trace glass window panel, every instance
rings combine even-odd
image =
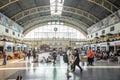
[[[62,37],[66,38],[70,38],[73,39],[71,38],[82,39],[86,39],[86,37],[79,31],[71,27],[65,26],[66,25],[61,25],[55,24],[57,25],[53,24],[55,25],[48,25],[41,27],[39,27],[31,31],[26,35],[25,36],[24,38],[54,38],[52,37],[60,38],[64,38]],[[56,31],[53,29],[57,28],[57,30]]]

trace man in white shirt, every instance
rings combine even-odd
[[[72,54],[71,47],[68,47],[67,54],[68,59],[68,63],[69,65],[70,61],[74,60],[72,58]]]
[[[69,66],[73,59],[72,58],[72,54],[71,47],[68,47],[67,54],[67,60],[68,58],[67,62],[68,64],[67,73],[66,71],[67,78],[72,76],[69,74],[70,70],[71,67]]]

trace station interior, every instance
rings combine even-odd
[[[120,80],[120,0],[0,0],[0,80]]]

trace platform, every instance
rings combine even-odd
[[[67,64],[63,62],[63,58],[61,57],[60,56],[60,61],[57,61],[56,65],[53,65],[52,61],[51,63],[43,63],[37,62],[39,63],[34,63],[33,64],[32,59],[33,61],[32,56],[29,62],[26,58],[26,61],[22,60],[23,59],[19,60],[13,61],[5,66],[0,66],[0,74],[1,74],[0,76],[1,80],[14,80],[18,77],[17,76],[21,74],[23,78],[23,80],[67,80],[67,78],[65,74],[67,69]],[[84,66],[83,66],[81,62],[80,64],[82,65],[83,71],[84,72],[80,72],[80,71],[77,67],[75,72],[70,72],[71,77],[72,76],[69,80],[119,80],[120,78],[120,65],[116,63],[107,62],[103,61],[98,61],[96,62],[95,62],[94,66],[86,66],[86,62]],[[40,55],[40,59],[43,56],[47,56],[47,54]]]

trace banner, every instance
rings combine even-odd
[[[118,13],[120,19],[120,10],[118,10]]]
[[[107,26],[108,26],[109,22],[109,20],[110,19],[106,18],[102,20],[103,27],[102,25],[101,28],[103,28]]]
[[[3,20],[3,14],[0,13],[0,23],[2,26]]]
[[[0,14],[0,24],[4,26],[9,28],[10,29],[14,30],[20,33],[24,32],[23,31],[23,28],[15,22],[10,19],[1,13]]]
[[[120,19],[119,18],[118,12],[115,12],[115,13],[109,16],[109,25],[115,24],[115,23],[119,22]]]
[[[99,28],[101,28],[99,24],[101,23],[98,23],[94,25],[87,29],[88,34],[94,33],[95,32],[99,30],[101,29]]]
[[[89,28],[87,30],[88,34],[94,33],[95,32],[103,28],[108,27],[110,26],[108,25],[113,25],[119,22],[120,22],[120,10],[117,12],[116,12],[105,18],[101,21],[93,25]]]

